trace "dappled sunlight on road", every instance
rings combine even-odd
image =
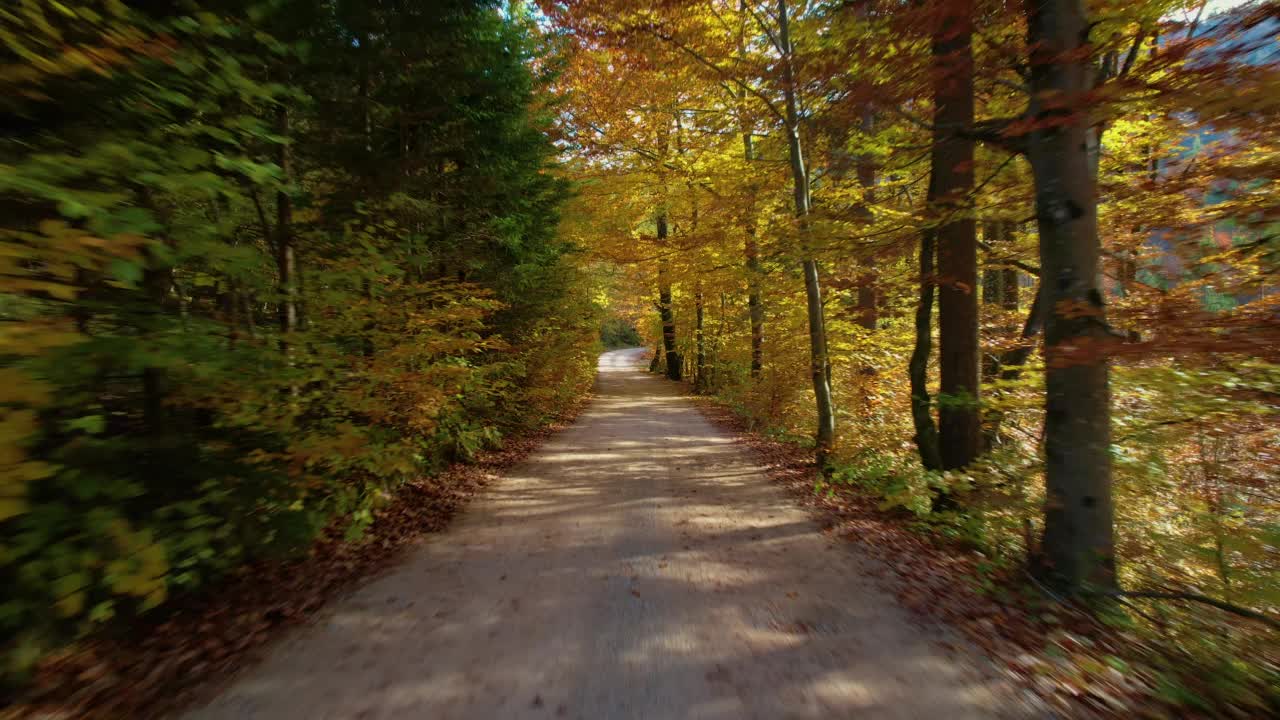
[[[849,545],[830,541],[764,477],[732,439],[706,421],[675,386],[638,369],[643,351],[605,353],[594,400],[577,421],[487,493],[449,532],[433,538],[400,569],[359,591],[194,718],[524,718],[683,718],[992,717],[1000,704],[988,679],[937,646],[932,632],[918,628],[869,577],[870,564]]]

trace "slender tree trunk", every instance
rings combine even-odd
[[[876,200],[876,167],[873,156],[863,153],[857,156],[855,170],[860,187],[863,192],[861,206],[864,217],[869,220],[873,217],[869,208]],[[860,128],[863,134],[869,135],[875,130],[875,114],[869,105],[862,110],[860,121]]]
[[[242,294],[243,308],[243,312],[245,320],[246,329],[248,337],[252,340],[257,338],[257,332],[255,299],[251,292]]]
[[[1042,291],[1038,285],[1031,306],[1021,331],[1019,345],[1003,352],[994,363],[995,369],[994,377],[998,376],[1001,380],[1010,381],[1018,379],[1021,375],[1022,367],[1028,360],[1035,346],[1035,340],[1043,330],[1044,316],[1042,299]],[[986,415],[986,426],[984,432],[984,445],[988,450],[1000,440],[1000,429],[1003,419],[1003,411],[992,411]]]
[[[748,303],[751,345],[750,377],[759,379],[763,366],[764,310],[762,299],[762,288],[763,274],[759,254],[756,215],[756,196],[759,190],[752,181],[748,186],[748,201],[745,222],[746,237],[744,245],[748,290]],[[737,90],[737,111],[745,161],[749,164],[756,160],[754,133],[747,112],[747,93],[743,87]],[[747,0],[740,0],[739,6],[740,22],[738,40],[738,54],[740,59],[746,59],[746,46]]]
[[[228,324],[228,343],[229,349],[234,349],[239,342],[240,330],[240,297],[239,282],[230,279],[224,301],[223,312]]]
[[[868,330],[875,330],[878,322],[878,296],[875,273],[868,272],[859,275],[857,292],[858,324]],[[859,214],[869,223],[875,219],[869,207],[875,202],[876,168],[872,156],[865,154],[858,154],[855,165],[855,171],[862,194],[862,200],[858,207]],[[869,106],[862,110],[861,129],[864,134],[870,134],[874,129],[874,114]]]
[[[831,157],[826,175],[835,184],[842,183],[852,168],[861,191],[861,197],[852,209],[852,214],[863,223],[870,224],[874,218],[869,205],[875,201],[876,170],[872,157],[864,153],[852,155],[846,149],[849,138],[848,128],[841,123],[830,131],[828,141]],[[862,327],[869,330],[875,329],[877,320],[877,294],[875,286],[876,275],[872,272],[863,272],[856,275],[856,322]],[[874,128],[874,117],[869,107],[864,107],[861,114],[860,130],[868,135]],[[865,15],[865,5],[859,5],[860,17]]]
[[[762,270],[759,255],[755,223],[751,222],[748,227],[745,249],[748,289],[748,304],[751,338],[751,353],[750,374],[751,378],[759,378],[763,365],[764,319],[764,309],[762,301]]]
[[[233,276],[228,278],[226,292],[220,295],[219,301],[220,309],[228,328],[228,348],[234,350],[240,340],[240,308],[241,282]],[[220,233],[223,229],[223,213],[224,205],[229,209],[229,200],[216,196],[210,202],[211,219]],[[227,239],[230,246],[235,247],[239,244],[236,236],[233,232]]]
[[[1019,274],[1017,268],[1007,267],[1001,270],[1001,282],[1002,292],[1001,305],[1004,310],[1016,312],[1020,306],[1020,293]],[[1013,241],[1013,223],[1004,220],[1000,225],[1000,241],[1004,247],[1011,248]]]
[[[982,273],[982,300],[984,305],[999,307],[1002,311],[1016,312],[1019,308],[1018,270],[1011,268],[985,268]],[[1004,221],[989,221],[983,224],[983,236],[990,248],[1008,251],[1012,241],[1012,225]],[[982,380],[984,387],[1000,375],[1001,357],[991,352],[983,353]],[[984,449],[990,449],[990,436],[984,442]],[[1006,332],[1012,332],[1014,328],[1009,325],[1002,329]]]
[[[301,331],[306,331],[309,327],[309,320],[307,300],[307,274],[303,268],[307,266],[299,257],[295,246],[294,257],[294,275],[295,297],[296,328]]]
[[[277,192],[276,253],[279,298],[279,324],[281,332],[286,338],[298,328],[297,291],[297,267],[292,224],[292,198],[286,188]],[[278,161],[286,184],[291,181],[292,166],[290,145],[286,142],[281,144]],[[277,131],[282,138],[288,139],[290,134],[290,118],[288,109],[283,107],[277,111]],[[283,347],[288,348],[287,339],[282,341]]]
[[[704,331],[704,298],[701,283],[699,282],[695,291],[695,311],[696,315],[695,336],[696,351],[694,372],[695,376],[695,392],[701,393],[706,391],[706,353]]]
[[[744,243],[744,250],[748,290],[748,306],[750,326],[751,359],[750,364],[750,377],[758,379],[763,368],[764,308],[762,300],[762,290],[763,272],[760,258],[757,231],[755,199],[756,188],[753,186],[748,189],[750,195],[745,223],[746,236]],[[743,130],[744,157],[749,163],[755,159],[754,140],[744,118]]]
[[[144,403],[143,410],[146,429],[153,434],[163,434],[168,428],[168,422],[165,402],[169,389],[169,382],[166,368],[160,366],[148,365],[142,369],[143,393]],[[163,323],[162,317],[167,313],[168,300],[173,284],[173,274],[171,265],[149,264],[143,275],[143,285],[146,289],[148,298],[156,314],[156,323]]]
[[[682,361],[676,349],[676,329],[672,304],[672,291],[670,277],[670,262],[664,255],[659,261],[658,273],[659,301],[658,307],[662,326],[662,337],[665,354],[665,375],[672,380],[680,380],[682,376]],[[664,249],[668,235],[668,220],[664,209],[657,219],[657,238],[659,246]]]
[[[1137,280],[1137,264],[1135,251],[1131,250],[1125,250],[1120,258],[1118,262],[1117,279],[1117,290],[1120,296],[1127,296],[1130,291]],[[1137,232],[1142,232],[1140,227]]]
[[[1003,310],[1015,311],[1019,309],[1020,295],[1018,269],[1010,267],[984,269],[982,275],[982,300],[984,304],[999,306]],[[992,250],[1011,251],[1013,235],[1013,224],[1006,221],[989,221],[983,224],[983,235],[987,244]]]
[[[1017,378],[1021,367],[1029,358],[1034,347],[1033,340],[1042,332],[1045,319],[1042,284],[1038,284],[1034,292],[1033,301],[1020,334],[1021,343],[1016,347],[1009,350],[1001,356],[1000,363],[1002,369],[1001,374],[1002,379],[1012,380]]]
[[[928,228],[922,233],[918,265],[919,281],[919,295],[915,318],[915,341],[908,367],[912,417],[915,434],[913,438],[924,468],[931,471],[942,469],[942,460],[937,427],[932,416],[930,395],[928,391],[928,366],[932,348],[932,313],[934,301],[934,271],[935,241],[933,228]],[[931,177],[929,196],[933,196],[933,185]]]
[[[153,321],[157,327],[148,327],[148,332],[161,333],[172,305],[171,296],[174,286],[174,276],[173,267],[168,259],[172,254],[148,251],[147,264],[143,272],[142,285],[154,314]],[[169,389],[169,380],[166,368],[162,366],[148,365],[142,368],[143,418],[147,431],[153,434],[161,434],[170,430],[165,402]],[[159,204],[149,188],[142,188],[141,195],[143,203],[163,228],[159,241],[171,251],[173,243],[168,214]]]
[[[1110,401],[1105,343],[1109,336],[1098,278],[1100,248],[1096,212],[1096,137],[1085,102],[1094,82],[1088,52],[1089,23],[1082,0],[1027,0],[1028,46],[1032,49],[1030,61],[1031,114],[1037,125],[1028,138],[1028,154],[1034,178],[1045,312],[1046,376],[1045,449],[1046,506],[1041,574],[1057,588],[1071,593],[1089,587],[1115,587],[1115,575],[1110,446]]]
[[[76,268],[75,273],[75,284],[83,289],[79,295],[80,302],[76,303],[71,310],[71,315],[77,332],[85,335],[89,334],[92,312],[85,301],[92,299],[99,281],[98,273],[94,273],[84,268]]]
[[[1003,299],[1003,291],[1001,284],[1003,277],[999,268],[988,267],[982,270],[982,302],[987,305],[999,304]],[[983,224],[983,234],[985,242],[993,248],[999,247],[995,244],[999,233],[999,221],[988,221]]]
[[[368,34],[362,31],[358,36],[360,56],[359,81],[359,96],[363,138],[366,158],[371,160],[373,152],[372,131],[372,118],[370,94],[371,90],[370,71],[370,59],[372,51]]]
[[[816,459],[819,466],[824,468],[834,444],[835,432],[835,420],[824,314],[817,261],[810,256],[813,252],[809,215],[810,203],[808,176],[803,156],[800,135],[800,120],[797,105],[793,65],[793,48],[790,41],[787,0],[778,0],[779,26],[779,41],[783,50],[782,66],[789,154],[793,183],[795,213],[797,217],[802,250],[806,257],[802,262],[806,293],[807,315],[810,339],[810,370],[816,399],[817,427],[815,435]]]
[[[860,326],[868,330],[875,330],[878,322],[878,298],[872,275],[868,273],[861,275],[857,290],[857,321]]]
[[[932,45],[935,105],[932,165],[934,176],[935,212],[942,217],[936,230],[938,259],[939,311],[940,394],[947,400],[939,405],[939,419],[943,469],[961,468],[972,462],[981,450],[981,421],[978,403],[980,388],[979,308],[977,286],[977,237],[969,205],[974,179],[974,142],[959,135],[973,123],[973,61],[971,44],[972,0],[961,0],[943,5]]]
[[[719,371],[722,355],[724,333],[728,322],[728,298],[726,292],[719,292],[719,314],[714,335],[712,339],[710,357],[708,365],[708,389],[713,392],[719,385]]]

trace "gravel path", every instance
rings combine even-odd
[[[526,718],[631,719],[969,718],[1012,715],[1007,692],[976,671],[968,657],[941,648],[937,630],[922,629],[873,580],[855,545],[828,538],[777,489],[725,433],[708,423],[675,386],[636,369],[644,351],[624,350],[604,354],[596,397],[578,420],[476,501],[449,530],[422,544],[400,567],[336,604],[313,625],[296,633],[189,720],[456,719]]]

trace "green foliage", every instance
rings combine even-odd
[[[151,11],[111,0],[40,3],[25,0],[1,12],[5,135],[0,141],[0,574],[0,637],[7,660],[0,674],[19,677],[47,650],[105,622],[136,616],[258,558],[304,550],[324,527],[337,526],[354,542],[400,483],[499,444],[505,435],[545,422],[567,408],[590,384],[599,311],[556,228],[567,187],[551,167],[556,152],[545,131],[549,112],[534,95],[548,81],[535,28],[482,2],[450,2],[410,8],[387,4],[211,2]],[[295,254],[296,272],[286,273],[282,247]]]

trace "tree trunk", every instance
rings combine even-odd
[[[756,216],[756,197],[758,189],[753,181],[748,187],[748,199],[747,212],[744,221],[746,236],[744,245],[748,290],[748,303],[751,338],[750,378],[758,379],[762,371],[763,361],[764,310],[762,302],[762,285],[763,275],[759,255]],[[739,126],[743,144],[744,160],[749,164],[756,160],[753,129],[748,118],[746,107],[747,95],[745,88],[739,88],[736,94]],[[747,0],[740,0],[739,7],[741,22],[739,27],[738,46],[739,59],[746,59],[746,34]]]
[[[1042,284],[1035,289],[1032,303],[1020,335],[1021,342],[1018,347],[1013,348],[1004,353],[1000,358],[1001,378],[1008,380],[1016,379],[1020,372],[1020,368],[1029,358],[1034,347],[1033,341],[1043,330],[1045,319]]]
[[[252,340],[257,338],[256,305],[256,301],[251,292],[242,294],[243,312],[248,337]]]
[[[932,156],[935,202],[933,212],[941,216],[936,232],[938,260],[939,309],[940,393],[947,400],[939,405],[939,419],[943,469],[961,468],[972,462],[981,451],[981,421],[978,403],[980,388],[980,361],[976,231],[969,207],[974,178],[974,141],[961,137],[961,131],[973,124],[973,64],[971,37],[973,9],[971,0],[961,0],[945,5],[932,41],[935,105]]]
[[[371,88],[370,75],[370,58],[372,54],[368,33],[362,31],[357,35],[360,54],[359,83],[359,99],[362,124],[361,128],[364,144],[364,151],[367,159],[371,161],[373,152],[372,129],[372,119],[370,95]],[[373,168],[369,166],[368,171],[372,172]]]
[[[277,192],[276,253],[279,299],[278,313],[280,330],[286,337],[297,330],[298,322],[297,300],[296,259],[292,226],[292,198],[286,188]],[[277,133],[287,141],[280,145],[278,162],[286,185],[291,181],[291,154],[288,142],[290,131],[289,109],[283,107],[277,111]],[[281,342],[283,347],[288,348],[287,339]]]
[[[934,471],[943,468],[938,433],[931,411],[931,399],[928,390],[927,370],[932,347],[932,310],[934,302],[934,261],[935,247],[934,230],[928,227],[921,235],[919,262],[919,295],[915,318],[915,342],[909,364],[909,381],[911,396],[911,411],[915,434],[913,439],[917,447],[923,467],[927,470]],[[932,178],[929,193],[932,199]]]
[[[294,256],[294,281],[296,324],[296,329],[304,332],[310,327],[307,300],[307,273],[302,269],[306,266],[299,258],[295,247]]]
[[[982,302],[986,305],[994,305],[999,304],[1003,301],[1002,274],[1000,268],[988,267],[982,270]],[[986,243],[993,249],[997,247],[996,243],[1000,233],[998,221],[988,221],[983,224],[983,236]]]
[[[142,368],[144,423],[149,433],[158,435],[170,430],[165,403],[169,390],[169,382],[166,367],[149,365]],[[168,299],[173,287],[173,271],[170,265],[153,257],[149,259],[148,267],[144,270],[142,283],[156,315],[156,323],[161,324],[165,321],[161,318],[169,312]],[[167,232],[164,243],[169,244]]]
[[[168,214],[159,204],[149,188],[143,188],[140,193],[143,204],[163,228],[159,241],[171,251],[162,253],[156,248],[149,248],[147,252],[147,263],[143,272],[142,285],[154,315],[146,329],[148,333],[161,333],[172,305],[170,300],[174,285],[174,274],[171,262],[173,243]],[[159,435],[171,430],[165,403],[169,390],[169,380],[166,368],[162,366],[148,365],[142,368],[143,414],[144,425],[149,433]]]
[[[240,341],[241,331],[241,310],[243,306],[241,286],[240,281],[232,280],[229,285],[226,301],[225,313],[228,320],[229,329],[228,336],[228,343],[230,348],[235,348]]]
[[[748,291],[748,301],[751,350],[750,377],[759,378],[763,365],[764,310],[762,299],[762,289],[763,273],[759,253],[755,212],[755,190],[754,186],[748,189],[750,196],[745,223],[746,236],[744,246]],[[749,162],[755,159],[754,143],[751,132],[743,119],[743,131],[744,157]]]
[[[1001,281],[1002,293],[1001,304],[1004,310],[1015,312],[1020,308],[1020,295],[1019,274],[1017,268],[1007,267],[1001,270],[1002,277]],[[1013,240],[1013,223],[1004,220],[1000,225],[1000,241],[1005,248],[1011,248]]]
[[[719,384],[719,369],[722,355],[723,339],[727,324],[729,320],[727,308],[728,304],[728,298],[726,292],[719,292],[719,314],[715,332],[712,338],[708,371],[708,387],[713,393]]]
[[[695,392],[701,393],[706,391],[706,355],[704,329],[704,297],[700,281],[695,291],[695,341],[696,349],[694,373],[695,373],[694,386]]]
[[[1019,308],[1018,270],[1012,268],[993,268],[984,268],[982,275],[982,301],[984,305],[997,306],[1003,311],[1016,312]],[[1004,221],[987,221],[983,227],[983,234],[987,244],[992,250],[1010,251],[1012,236],[1012,224]],[[982,381],[984,388],[1000,375],[1001,357],[987,351],[983,354]],[[991,439],[988,432],[983,444],[985,450],[991,447]],[[1006,325],[1002,332],[1012,332],[1014,328]]]
[[[672,380],[680,380],[682,376],[682,361],[676,349],[676,330],[672,305],[672,290],[671,286],[669,260],[664,256],[659,261],[658,273],[659,301],[658,307],[662,326],[662,337],[665,354],[665,375]],[[664,210],[657,220],[657,238],[659,246],[664,249],[668,235],[668,221]]]
[[[857,323],[866,330],[875,330],[878,322],[878,316],[877,295],[872,274],[866,273],[860,277],[857,290]]]
[[[877,276],[873,273],[864,273],[859,277],[857,295],[858,319],[860,326],[868,330],[875,330],[878,322],[878,294],[875,282]],[[876,169],[872,156],[865,154],[858,154],[855,165],[855,171],[862,194],[862,200],[859,206],[859,214],[869,223],[875,219],[869,207],[875,200]],[[862,133],[870,134],[874,128],[874,115],[869,106],[862,111],[861,126]]]
[[[761,375],[763,364],[764,310],[761,291],[762,279],[762,272],[757,241],[755,223],[751,222],[747,229],[745,249],[748,289],[748,303],[751,338],[751,352],[750,377],[757,378]]]
[[[1018,270],[1012,267],[984,269],[982,275],[982,300],[984,304],[1000,306],[1004,310],[1015,311],[1019,310],[1020,294]],[[984,239],[991,250],[1012,251],[1013,224],[1007,221],[989,221],[983,224]]]
[[[1110,445],[1110,403],[1105,342],[1109,335],[1098,278],[1100,249],[1096,213],[1096,136],[1085,104],[1094,80],[1087,43],[1090,26],[1082,0],[1027,0],[1028,44],[1030,48],[1030,113],[1037,125],[1028,137],[1028,155],[1033,173],[1040,244],[1043,303],[1046,314],[1045,521],[1040,572],[1054,586],[1069,593],[1091,588],[1115,587]]]
[[[793,47],[790,42],[787,0],[778,0],[779,26],[779,41],[783,52],[782,66],[789,154],[793,183],[794,208],[797,218],[802,250],[806,257],[802,262],[805,285],[810,344],[811,375],[816,399],[817,427],[815,435],[816,459],[820,468],[824,468],[834,444],[835,421],[824,315],[817,261],[809,256],[813,251],[809,218],[810,201],[808,177],[800,139],[800,121],[797,104],[793,66]]]
[[[1034,339],[1042,332],[1044,319],[1041,287],[1037,286],[1033,301],[1021,331],[1019,345],[1003,352],[993,363],[993,379],[998,376],[1001,380],[1008,381],[1016,380],[1021,374],[1022,367],[1028,360],[1035,346]],[[986,449],[992,448],[999,440],[1003,414],[1002,410],[987,413],[984,434],[984,445]]]

